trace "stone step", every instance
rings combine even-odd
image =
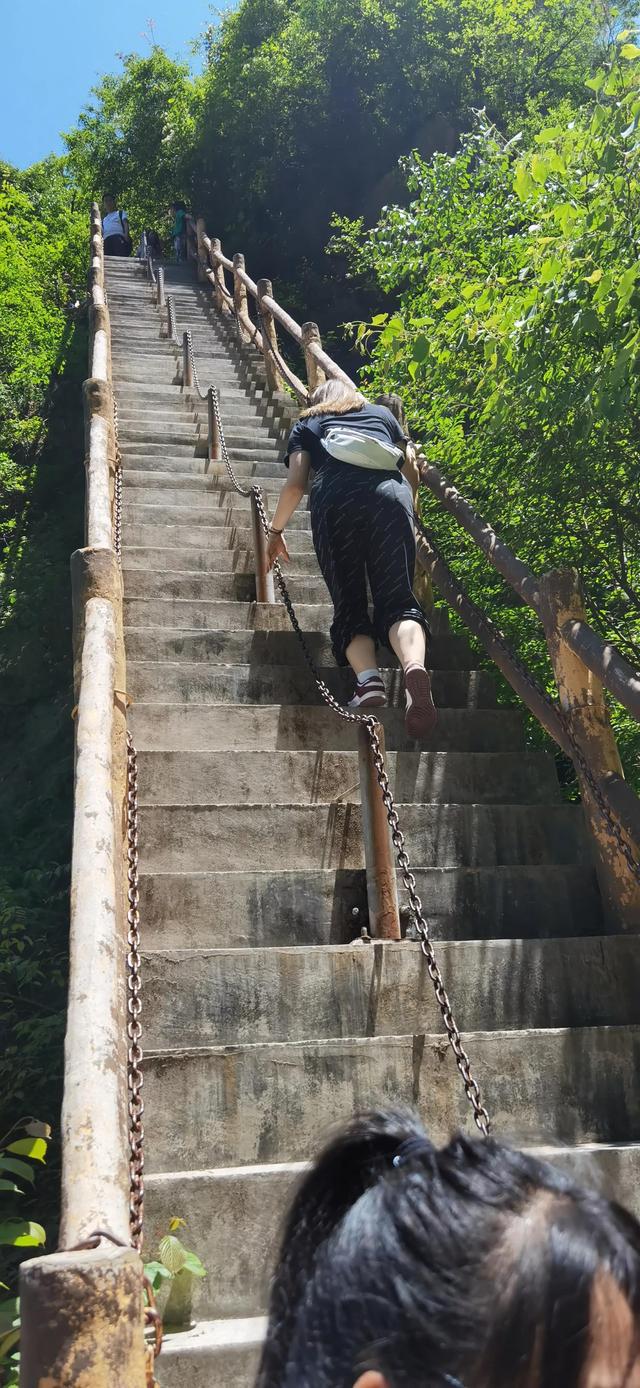
[[[364,870],[345,869],[305,872],[256,871],[239,867],[237,871],[140,875],[142,934],[148,948],[239,948],[244,946],[315,945],[346,943],[358,937],[368,919]],[[413,868],[417,886],[434,939],[546,938],[597,934],[602,931],[601,907],[594,874],[585,864],[472,868]]]
[[[155,477],[159,474],[170,475],[173,480],[169,485],[183,485],[183,479],[201,478],[210,482],[216,481],[226,486],[230,484],[225,464],[218,460],[206,460],[208,440],[206,431],[191,425],[184,435],[184,445],[173,442],[162,445],[144,444],[144,453],[124,437],[119,436],[125,475],[141,471]],[[228,453],[235,471],[237,463],[241,484],[246,485],[249,479],[266,489],[276,484],[281,487],[287,475],[278,460],[279,449],[275,439],[271,444],[262,432],[257,432],[255,445],[249,458],[229,440]],[[178,447],[182,450],[180,458],[175,456]]]
[[[221,601],[229,600],[248,604],[252,602],[255,592],[255,577],[250,574],[230,574],[212,572],[204,574],[192,573],[146,573],[134,568],[125,572],[125,599],[145,599],[153,601],[172,600],[194,602]],[[321,603],[328,600],[328,592],[322,576],[298,575],[294,572],[287,572],[287,582],[294,604]]]
[[[143,502],[147,505],[199,508],[204,512],[213,509],[223,509],[232,519],[227,523],[233,523],[234,513],[245,514],[251,510],[251,498],[241,495],[223,481],[215,477],[210,480],[155,472],[125,471],[123,491],[125,514],[129,514],[129,505]],[[309,513],[301,509],[293,517],[287,528],[300,528],[300,516]],[[279,490],[277,486],[272,498],[267,498],[267,513],[272,514]],[[310,528],[310,520],[304,528]]]
[[[473,1118],[446,1038],[441,1030],[431,1034],[214,1047],[145,1052],[146,1151],[149,1171],[189,1171],[205,1162],[208,1167],[303,1160],[323,1142],[330,1127],[371,1106],[412,1104],[421,1112],[434,1142],[443,1142],[458,1127],[473,1133]],[[640,1029],[627,1026],[463,1033],[463,1040],[497,1132],[514,1136],[518,1144],[547,1138],[567,1144],[590,1142],[637,1142],[640,1137],[640,1091],[635,1081],[640,1059]]]
[[[128,692],[133,699],[148,704],[159,703],[212,704],[231,703],[272,704],[279,702],[288,704],[313,703],[317,694],[314,678],[306,666],[271,666],[264,668],[248,665],[238,665],[222,669],[203,662],[136,662],[129,659],[127,669]],[[438,707],[455,708],[492,708],[497,704],[494,679],[488,672],[475,670],[437,670],[432,673],[433,696]],[[333,667],[322,667],[318,673],[338,700],[344,704],[353,696],[354,678]],[[404,683],[401,670],[395,668],[384,671],[389,706],[405,709]],[[239,581],[246,575],[231,575]],[[128,573],[125,579],[125,590],[128,583]]]
[[[176,1334],[165,1334],[161,1356],[154,1368],[161,1388],[184,1388],[186,1373],[190,1388],[251,1388],[257,1372],[261,1344],[266,1327],[263,1318],[247,1320],[202,1322],[185,1332]]]
[[[356,746],[356,731],[353,725],[320,704],[307,706],[193,705],[176,704],[168,705],[136,703],[130,711],[131,726],[138,750],[168,751],[273,750],[352,751]],[[486,752],[524,752],[521,714],[518,710],[504,709],[496,710],[440,709],[437,725],[429,739],[429,751]],[[389,708],[379,711],[388,751],[415,751],[416,744],[405,736],[403,711]]]
[[[146,1016],[146,1047],[155,1050],[298,1041],[438,1032],[442,1020],[423,952],[419,943],[360,943],[312,947],[144,952],[143,958]],[[469,1033],[532,1029],[639,1025],[640,1013],[636,940],[619,936],[608,938],[440,942],[437,953],[446,991],[452,1000],[458,1026]]]
[[[179,458],[175,458],[175,452],[160,453],[140,452],[123,436],[119,437],[125,472],[164,472],[180,477],[194,476],[229,484],[225,464],[217,459],[207,460],[207,431],[190,424],[185,433],[185,445]],[[255,445],[251,453],[251,458],[244,458],[232,435],[228,440],[228,452],[234,470],[245,485],[250,480],[260,486],[278,481],[280,488],[286,479],[286,473],[278,460],[279,448],[274,439],[271,445],[262,430],[255,430]]]
[[[184,548],[135,546],[126,544],[123,551],[123,573],[141,570],[150,573],[184,572],[201,573],[207,572],[255,574],[255,560],[251,538],[251,532],[247,532],[247,537],[242,548],[237,542],[233,546],[229,541],[230,537],[224,532],[222,538],[227,542],[223,545],[211,543],[207,548]],[[292,557],[291,572],[300,575],[319,576],[318,562],[314,551],[307,548],[306,552],[300,553],[290,550]]]
[[[146,872],[196,872],[209,870],[213,865],[235,863],[241,854],[255,871],[272,869],[275,851],[280,869],[359,868],[364,863],[360,805],[336,803],[329,804],[295,805],[246,804],[146,806],[144,816],[145,833],[140,852],[140,868]],[[417,865],[446,867],[589,862],[581,806],[568,804],[522,805],[400,803],[396,806],[409,857]]]
[[[125,499],[124,514],[125,533],[129,525],[144,523],[198,527],[221,526],[231,531],[236,528],[247,529],[249,524],[249,501],[245,503],[243,498],[233,497],[227,501],[220,497],[222,504],[215,509],[206,497],[203,504],[192,504],[188,496],[182,495],[177,503],[165,491],[156,490],[150,498],[148,491],[131,489]],[[287,538],[293,530],[310,532],[310,517],[309,512],[301,509],[293,515],[287,527]]]
[[[186,1222],[189,1246],[194,1246],[208,1270],[208,1277],[194,1285],[193,1313],[199,1317],[225,1317],[233,1327],[267,1309],[268,1280],[279,1239],[283,1212],[306,1168],[304,1161],[185,1172],[172,1172],[149,1176],[146,1185],[148,1227],[164,1231],[175,1213]],[[578,1181],[625,1205],[638,1217],[640,1213],[640,1148],[634,1144],[585,1144],[578,1147],[533,1148],[536,1154],[570,1172]],[[173,1336],[165,1343],[177,1350],[182,1342],[187,1348],[190,1336]],[[220,1380],[214,1377],[202,1381],[207,1387]]]
[[[298,638],[292,630],[272,632],[230,631],[203,633],[148,632],[129,629],[126,634],[127,657],[130,661],[179,660],[219,664],[291,665],[298,666],[305,662]],[[433,636],[429,644],[429,660],[432,668],[469,669],[472,663],[471,653],[464,638],[444,632]],[[308,632],[305,640],[317,665],[326,665],[332,660],[329,636],[319,632]],[[396,658],[382,646],[378,652],[379,666],[396,668]]]
[[[228,751],[216,752],[139,752],[140,803],[146,805],[177,804],[275,804],[356,803],[361,799],[357,752]],[[387,770],[393,795],[399,802],[466,803],[548,803],[559,798],[559,788],[553,759],[545,753],[530,752],[525,755],[503,753],[415,752],[387,753]]]

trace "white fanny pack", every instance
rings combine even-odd
[[[369,435],[350,427],[332,426],[322,438],[323,446],[331,457],[355,466],[366,469],[391,471],[397,468],[398,461],[402,456],[402,450],[391,443],[387,444]]]

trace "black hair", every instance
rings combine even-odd
[[[440,1151],[428,1141],[418,1118],[409,1112],[386,1111],[357,1116],[332,1140],[303,1180],[289,1210],[271,1293],[268,1329],[255,1388],[350,1388],[365,1369],[379,1370],[392,1388],[577,1388],[589,1354],[592,1294],[596,1278],[607,1275],[629,1305],[637,1332],[640,1321],[640,1224],[621,1207],[576,1185],[562,1169],[489,1139],[457,1136]]]
[[[408,429],[405,408],[401,397],[397,394],[393,393],[381,394],[376,397],[375,403],[386,407],[394,416],[401,426],[404,432],[408,434]]]

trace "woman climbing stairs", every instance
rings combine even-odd
[[[209,1275],[195,1286],[194,1328],[168,1337],[156,1370],[164,1388],[189,1380],[193,1388],[248,1388],[260,1338],[269,1265],[288,1188],[330,1125],[356,1108],[392,1100],[417,1104],[436,1140],[470,1119],[418,944],[369,942],[355,732],[321,704],[283,606],[254,603],[249,502],[232,491],[223,466],[206,460],[206,406],[181,386],[181,367],[140,265],[106,261],[114,381],[124,473],[122,558],[131,725],[139,753],[141,914],[143,940],[147,1196],[145,1256],[149,1258],[172,1216],[181,1217]],[[439,610],[430,655],[440,722],[428,745],[417,747],[404,737],[399,675],[388,655],[384,674],[394,706],[383,712],[389,772],[413,868],[447,984],[495,1125],[503,1135],[536,1145],[558,1144],[558,1159],[592,1169],[624,1200],[635,1204],[640,1105],[636,1089],[639,1008],[634,938],[605,935],[579,806],[562,803],[551,757],[526,748],[519,712],[497,707],[493,678],[473,667],[470,651]],[[211,310],[210,296],[180,269],[165,272],[180,329],[190,327],[201,380],[217,384],[229,454],[240,480],[260,482],[271,507],[281,485],[280,442],[252,354]],[[329,655],[329,601],[313,554],[307,513],[298,513],[287,530],[292,560],[286,575],[299,620],[323,676],[335,693],[347,696]]]

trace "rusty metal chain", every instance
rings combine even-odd
[[[265,330],[264,320],[258,303],[256,303],[256,311],[259,322],[262,340],[283,376],[300,402],[308,406],[310,398],[308,391],[301,391],[294,374],[287,364],[278,349],[273,346]]]
[[[372,715],[360,714],[349,710],[335,698],[320,675],[299,623],[279,561],[275,560],[273,567],[274,574],[294,631],[300,643],[304,656],[322,699],[343,720],[364,728],[369,740],[374,765],[404,886],[408,895],[413,919],[446,1032],[478,1129],[485,1135],[489,1133],[490,1121],[479,1086],[472,1073],[470,1061],[465,1049],[444,984],[420,898],[417,891],[387,774],[378,734],[378,722]],[[228,455],[217,391],[214,387],[213,396],[223,458],[230,480],[239,494],[254,500],[265,535],[269,534],[269,522],[261,489],[256,483],[246,490],[239,484]]]
[[[496,643],[515,666],[523,681],[546,705],[559,719],[570,747],[571,757],[584,780],[595,803],[609,835],[622,855],[632,876],[640,883],[640,864],[634,855],[618,822],[612,813],[605,796],[577,740],[569,719],[559,701],[554,700],[525,664],[520,656],[510,645],[499,627],[491,621],[491,634]],[[415,519],[417,527],[437,559],[442,559],[434,538],[420,516],[416,514]],[[468,601],[472,601],[457,578],[460,594]]]
[[[141,1034],[141,980],[138,858],[138,780],[137,755],[131,734],[128,730],[126,739],[127,753],[127,945],[127,1003],[128,1067],[130,1154],[130,1223],[132,1244],[139,1251],[142,1244],[144,1201],[144,1130],[143,1126],[144,1104],[141,1091],[143,1084]]]
[[[118,430],[118,413],[117,402],[114,395],[113,402],[113,410],[115,457],[113,528],[113,546],[119,563],[121,564],[122,536],[122,498],[123,472]]]

